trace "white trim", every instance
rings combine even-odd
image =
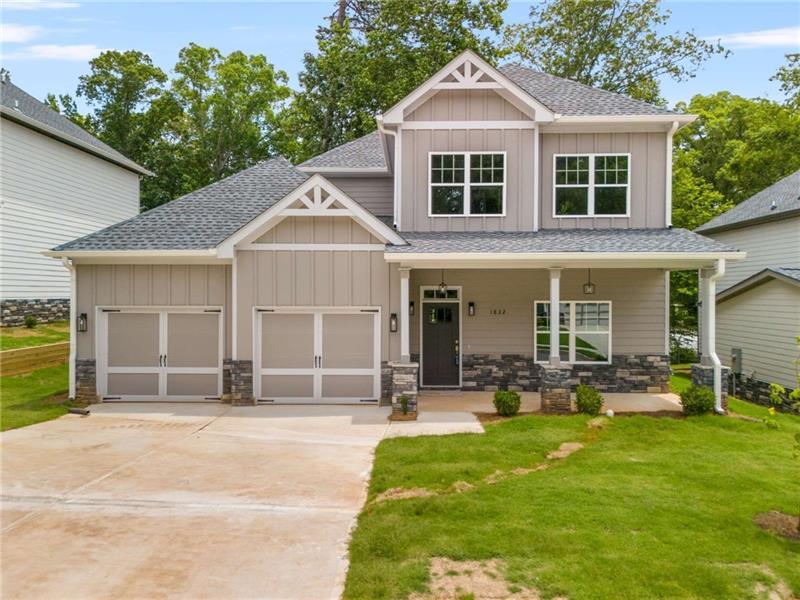
[[[129,258],[134,257],[158,258],[163,257],[168,257],[179,258],[183,257],[192,258],[212,258],[217,256],[217,252],[215,248],[200,250],[119,250],[97,251],[67,250],[52,250],[40,252],[41,254],[48,257],[61,258],[67,257],[72,258],[101,258],[108,257],[112,258],[123,257]]]
[[[258,251],[384,251],[387,246],[384,244],[355,243],[349,244],[345,243],[341,244],[319,243],[246,243],[237,246],[237,250]]]
[[[401,362],[410,362],[410,310],[409,306],[410,298],[410,269],[401,267],[399,268],[400,280],[400,321],[401,344],[400,348]]]
[[[70,334],[70,343],[68,365],[69,372],[68,377],[68,397],[74,400],[76,397],[76,370],[77,348],[77,317],[78,313],[77,298],[77,275],[75,266],[70,259],[63,258],[62,261],[63,266],[68,269],[70,280],[70,314],[69,318]]]
[[[428,172],[427,176],[428,186],[428,218],[460,218],[473,216],[478,217],[506,217],[507,191],[507,153],[504,149],[497,151],[428,151]],[[473,155],[503,155],[503,184],[494,183],[472,183],[470,160]],[[445,155],[458,156],[464,156],[464,183],[432,183],[432,157]],[[459,187],[463,187],[464,193],[464,212],[459,214],[440,214],[432,212],[432,191],[434,187]],[[471,187],[495,187],[499,185],[502,187],[502,213],[485,213],[471,214]]]
[[[359,174],[370,175],[386,175],[390,174],[390,169],[381,167],[354,167],[350,168],[344,167],[324,167],[302,166],[296,167],[299,171],[309,173],[318,173],[330,175],[355,175]]]
[[[402,178],[403,174],[402,169],[402,135],[403,130],[402,126],[398,126],[396,137],[395,156],[394,154],[395,166],[394,170],[395,184],[394,207],[396,212],[394,226],[398,231],[402,231],[403,227],[402,222]]]
[[[673,121],[672,125],[666,136],[666,161],[665,170],[666,174],[665,181],[665,227],[672,227],[672,187],[673,167],[672,163],[673,155],[673,137],[679,126],[678,121]]]
[[[664,312],[665,323],[664,330],[664,355],[670,355],[670,272],[668,269],[664,271],[665,287],[664,305],[665,303]]]
[[[470,130],[503,129],[536,129],[536,122],[531,120],[526,121],[512,120],[473,120],[471,121],[406,121],[403,125],[403,129],[412,130],[447,130],[456,129],[461,130],[465,129]]]
[[[575,115],[571,116],[557,115],[557,119],[558,123],[578,123],[582,124],[601,123],[668,123],[677,122],[683,125],[689,124],[697,119],[699,115],[689,114],[657,114],[653,115]]]
[[[533,173],[533,184],[534,182],[533,197],[534,210],[533,217],[533,232],[539,231],[540,194],[540,188],[541,184],[540,177],[540,143],[541,129],[538,123],[534,130],[534,141],[533,152],[534,156]]]
[[[632,160],[631,153],[603,152],[596,153],[559,153],[553,155],[552,184],[552,215],[553,219],[600,218],[629,218],[631,211],[631,169]],[[595,184],[595,158],[613,156],[625,156],[628,160],[628,170],[627,181],[624,185],[626,189],[626,212],[622,214],[609,214],[595,213],[595,189],[599,187],[622,187],[622,184]],[[556,184],[556,162],[558,158],[574,158],[588,156],[589,167],[588,184]],[[560,189],[571,188],[588,189],[587,214],[557,215],[557,203],[556,190]]]
[[[235,252],[234,253],[231,269],[231,360],[238,360],[238,273],[237,256]]]
[[[569,323],[568,327],[569,345],[567,362],[559,361],[560,365],[605,365],[612,364],[613,326],[613,311],[612,300],[570,300],[560,299],[559,304],[569,304]],[[579,304],[609,304],[608,331],[586,332],[581,333],[608,334],[608,361],[575,361],[576,351],[576,314],[575,307]],[[549,300],[536,300],[534,304],[533,326],[534,348],[534,363],[539,364],[552,364],[552,361],[540,361],[537,357],[538,345],[537,306],[541,304],[553,306]],[[560,326],[559,321],[560,305],[555,320],[551,309],[550,314],[550,329],[549,334],[552,341],[554,324],[558,334],[559,342],[558,355],[560,360]],[[550,349],[551,355],[554,347],[551,342]]]
[[[552,268],[548,270],[549,272],[549,293],[550,315],[550,322],[549,333],[551,342],[548,361],[551,366],[558,367],[560,364],[560,308],[561,301],[560,296],[560,290],[561,268]],[[534,342],[534,353],[536,353],[538,342],[537,334],[538,330],[534,321],[535,344]],[[557,307],[555,313],[556,318],[553,318],[553,306]],[[572,358],[571,348],[570,350],[568,360]],[[552,339],[557,339],[558,343],[554,344]],[[534,302],[534,309],[538,303]],[[570,316],[570,329],[572,324]],[[536,311],[533,316],[536,318]]]
[[[453,289],[457,291],[457,298],[424,298],[424,290],[438,290],[438,286],[419,286],[420,303],[419,322],[419,377],[420,387],[437,388],[450,388],[455,387],[450,385],[426,386],[424,382],[424,303],[458,303],[459,320],[458,323],[459,331],[458,344],[459,348],[458,363],[458,386],[460,389],[463,385],[463,342],[462,335],[463,325],[462,294],[463,286],[448,286],[448,290]]]

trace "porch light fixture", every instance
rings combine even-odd
[[[476,308],[474,302],[469,302],[468,305],[468,315],[472,317],[473,316],[475,316],[475,312]]]
[[[398,317],[397,313],[391,313],[390,318],[390,332],[395,334],[398,330]]]
[[[593,295],[595,292],[595,284],[591,282],[591,269],[588,269],[588,281],[583,284],[583,293],[586,295]]]
[[[80,313],[77,320],[77,332],[87,332],[88,328],[88,318],[87,313]]]
[[[441,274],[441,282],[438,287],[440,293],[445,294],[448,288],[448,287],[444,280],[444,272],[442,269]]]
[[[415,314],[415,305],[414,301],[410,301],[409,304],[409,316],[414,316]]]

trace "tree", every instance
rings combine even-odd
[[[505,45],[523,61],[543,71],[652,103],[663,103],[659,90],[659,79],[666,76],[679,82],[691,78],[708,58],[716,54],[727,56],[728,52],[718,43],[708,41],[691,32],[660,33],[669,21],[670,11],[661,9],[659,0],[550,0],[532,5],[528,23],[509,26],[505,33]]]
[[[786,104],[796,109],[800,109],[800,53],[786,54],[787,64],[780,67],[775,75],[769,79],[772,81],[779,81],[781,90],[787,97]]]
[[[93,134],[93,125],[89,118],[78,110],[75,100],[68,94],[64,94],[56,95],[49,92],[45,98],[44,103],[57,112],[87,131]]]

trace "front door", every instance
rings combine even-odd
[[[460,357],[459,348],[459,303],[425,303],[423,316],[422,381],[423,386],[459,386]]]

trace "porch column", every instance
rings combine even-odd
[[[560,333],[559,320],[560,298],[560,286],[561,268],[549,268],[550,280],[550,351],[549,362],[550,366],[556,367],[560,367]]]
[[[699,290],[701,294],[702,307],[701,346],[703,354],[700,367],[693,370],[693,381],[697,370],[697,378],[700,378],[701,371],[711,371],[715,401],[715,408],[717,412],[724,412],[724,401],[727,394],[727,374],[730,370],[721,366],[721,362],[716,352],[716,283],[725,273],[725,259],[720,259],[715,268],[708,268],[700,270]],[[723,382],[723,370],[726,378]]]
[[[410,268],[406,267],[399,267],[400,277],[400,363],[406,363],[410,362],[410,326],[409,303],[409,288]]]
[[[707,331],[708,315],[707,311],[708,303],[706,302],[707,292],[707,279],[706,270],[698,269],[698,295],[699,299],[698,306],[698,335],[699,345],[698,349],[699,353],[700,364],[706,366],[711,366],[711,362],[707,342]]]

